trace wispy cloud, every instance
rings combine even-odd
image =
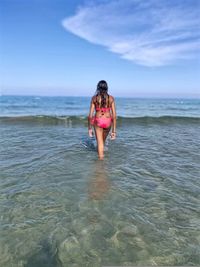
[[[62,23],[66,30],[92,43],[104,46],[112,52],[119,54],[123,58],[145,66],[159,66],[169,64],[181,59],[190,59],[196,56],[200,45],[199,36],[200,38],[199,0],[147,0],[117,0],[103,1],[98,1],[90,2],[86,5],[79,7],[75,15],[64,19]]]

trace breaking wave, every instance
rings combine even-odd
[[[22,124],[39,124],[46,125],[63,125],[70,126],[81,125],[87,124],[87,117],[85,116],[54,116],[40,115],[37,115],[33,116],[8,116],[0,117],[0,124],[4,123],[15,124],[17,123]],[[196,117],[176,116],[157,116],[159,117],[152,116],[130,117],[123,117],[119,116],[118,118],[117,116],[117,124],[120,125],[124,124],[128,125],[137,124],[174,124],[172,123],[193,124],[200,124],[200,117]]]

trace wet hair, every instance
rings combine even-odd
[[[106,105],[106,96],[108,96],[108,86],[106,81],[104,80],[100,80],[102,81],[99,81],[97,85],[96,96],[100,95],[101,97],[101,107],[105,107]]]

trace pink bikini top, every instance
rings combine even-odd
[[[95,111],[103,111],[104,112],[112,110],[111,109],[111,107],[100,107],[102,108],[99,107],[94,108],[97,110]]]

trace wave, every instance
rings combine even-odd
[[[85,116],[57,116],[37,115],[31,116],[27,115],[29,116],[4,116],[0,117],[0,124],[4,123],[13,124],[23,124],[56,125],[63,125],[70,126],[81,125],[87,124],[87,117]],[[117,119],[117,123],[118,125],[122,125],[127,124],[125,125],[138,124],[170,124],[174,123],[193,124],[200,124],[200,117],[175,116],[171,116],[165,115],[167,116],[157,116],[159,117],[152,116],[130,117],[124,117],[118,116]]]

